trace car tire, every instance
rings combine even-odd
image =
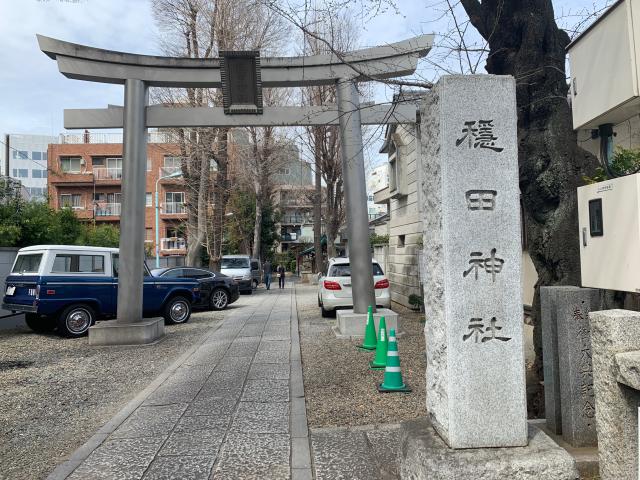
[[[324,318],[331,318],[335,316],[335,310],[326,310],[322,305],[321,307],[321,316]]]
[[[209,305],[211,310],[224,310],[228,306],[229,302],[229,293],[223,288],[215,288],[210,296]]]
[[[253,290],[257,289],[259,284],[258,280],[256,280],[254,279],[252,283],[252,288]]]
[[[59,334],[64,337],[71,338],[77,338],[86,335],[90,327],[95,324],[96,314],[93,308],[85,304],[76,304],[70,306],[63,310],[57,321],[57,329]]]
[[[46,317],[42,317],[34,313],[25,313],[25,321],[28,327],[35,332],[41,333],[52,332],[56,327],[56,323],[51,319]]]
[[[191,302],[186,298],[182,296],[173,296],[165,304],[163,310],[163,315],[166,324],[185,324],[190,319],[192,309],[191,306]]]

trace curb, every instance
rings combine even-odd
[[[290,410],[291,474],[291,480],[313,480],[310,446],[310,440],[307,422],[302,365],[297,308],[296,289],[295,284],[292,292],[291,343],[290,368]]]

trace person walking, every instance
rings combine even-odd
[[[277,271],[279,283],[279,288],[282,289],[284,288],[285,280],[285,267],[281,264],[279,264],[278,268],[277,266]]]
[[[265,285],[267,290],[270,290],[270,287],[272,275],[272,267],[271,263],[268,259],[264,264],[263,266],[264,278]]]

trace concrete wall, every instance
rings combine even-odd
[[[387,275],[391,283],[391,301],[410,308],[408,299],[411,294],[420,294],[420,284],[418,260],[418,253],[421,247],[422,231],[422,224],[419,212],[419,172],[416,161],[419,154],[419,148],[416,139],[416,127],[411,125],[399,125],[395,132],[398,136],[398,161],[403,162],[403,170],[406,175],[406,195],[389,200],[390,219],[389,224],[389,235],[388,266]]]

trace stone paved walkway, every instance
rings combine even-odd
[[[49,479],[210,479],[311,479],[310,457],[294,288],[276,289],[268,292],[261,288],[251,296],[243,296],[229,310],[222,325],[208,334],[99,431],[64,464],[60,466],[50,475]]]

